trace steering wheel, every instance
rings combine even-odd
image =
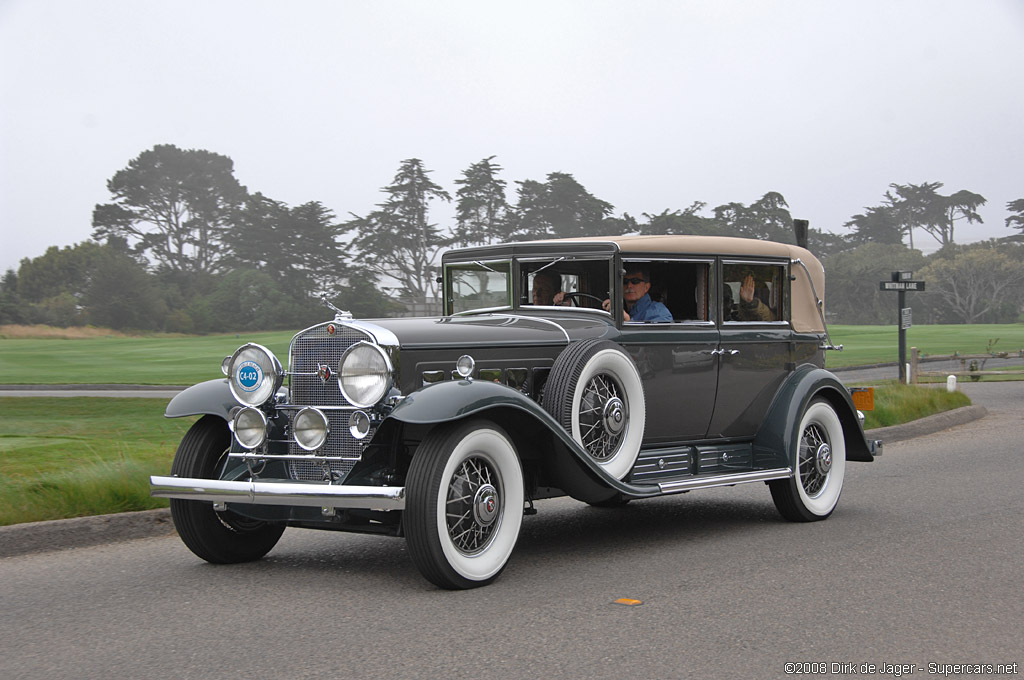
[[[586,298],[592,300],[597,303],[597,307],[600,308],[603,302],[603,300],[596,296],[590,294],[579,292],[570,292],[563,295],[563,301],[571,301],[573,306],[582,307],[581,300],[582,298]]]

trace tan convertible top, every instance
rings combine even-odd
[[[715,255],[751,258],[784,258],[794,263],[791,268],[791,275],[795,277],[791,286],[793,329],[799,332],[825,332],[822,316],[824,309],[817,310],[815,293],[824,301],[825,289],[824,271],[820,262],[809,250],[793,245],[747,238],[683,235],[637,235],[590,238],[559,239],[544,242],[568,242],[615,243],[623,255],[642,254]],[[797,259],[805,265],[796,264]]]

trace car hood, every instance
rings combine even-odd
[[[400,318],[376,319],[366,322],[386,329],[395,335],[403,349],[413,349],[431,347],[516,346],[526,345],[563,345],[580,338],[606,335],[611,328],[609,321],[599,318],[575,318],[569,315],[565,318],[543,318],[525,315],[497,313],[433,318]]]

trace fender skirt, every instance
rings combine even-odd
[[[542,406],[514,388],[494,382],[460,380],[443,382],[427,386],[408,396],[395,407],[389,417],[407,424],[435,424],[461,419],[496,409],[513,409],[529,416],[554,437],[555,459],[549,462],[563,482],[563,491],[580,500],[601,500],[618,492],[634,497],[650,497],[664,495],[658,485],[628,483],[609,476]]]
[[[165,411],[165,417],[170,418],[199,415],[212,415],[220,417],[226,420],[230,420],[230,411],[239,405],[229,390],[227,378],[204,381],[192,386],[175,395],[168,404]]]
[[[827,400],[838,415],[843,428],[847,460],[871,462],[881,451],[881,442],[866,440],[854,406],[848,391],[835,375],[828,371],[809,364],[803,364],[789,377],[777,393],[754,442],[753,448],[755,468],[760,468],[786,465],[796,467],[794,442],[799,438],[798,430],[802,415],[812,400],[819,398]]]

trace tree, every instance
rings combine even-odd
[[[230,230],[231,262],[236,266],[264,271],[280,283],[281,287],[298,295],[318,294],[320,290],[335,288],[346,276],[348,268],[344,261],[344,254],[338,241],[343,229],[336,221],[333,212],[316,200],[293,208],[257,193],[248,196]]]
[[[748,207],[740,203],[730,203],[718,206],[713,211],[716,220],[728,235],[790,243],[794,243],[793,220],[784,197],[779,192],[768,192]]]
[[[429,205],[432,200],[451,201],[450,194],[430,180],[421,160],[413,158],[403,161],[391,184],[381,190],[389,196],[376,210],[363,217],[353,214],[354,219],[345,225],[356,232],[353,242],[364,264],[377,274],[397,280],[406,294],[419,299],[436,296],[437,267],[435,263],[440,250],[451,242],[436,226],[428,221]]]
[[[895,322],[897,311],[895,294],[879,291],[879,282],[890,279],[891,272],[899,270],[919,270],[926,260],[921,252],[909,249],[905,245],[869,242],[823,259],[823,264],[827,274],[826,289],[824,293],[827,318],[830,322],[854,324],[890,324]]]
[[[675,210],[671,212],[667,209],[656,215],[642,213],[647,221],[639,225],[639,230],[641,234],[727,235],[724,225],[711,218],[702,216],[698,214],[706,207],[706,203],[699,201],[694,201],[691,205],[682,210]]]
[[[112,248],[104,248],[99,252],[86,289],[81,298],[87,320],[90,324],[117,329],[130,329],[153,330],[161,328],[167,313],[167,307],[155,285],[153,277],[137,261],[127,254]]]
[[[157,145],[129,162],[128,167],[117,172],[106,185],[114,197],[114,202],[96,206],[93,215],[94,238],[101,240],[114,236],[126,239],[137,252],[146,254],[163,267],[178,272],[217,272],[222,250],[222,235],[247,192],[233,176],[233,163],[230,158],[204,150],[182,150],[173,145]]]
[[[472,165],[464,171],[462,178],[454,181],[460,186],[456,193],[456,226],[454,230],[454,242],[464,246],[506,241],[510,239],[509,220],[509,207],[506,196],[506,182],[496,175],[503,169],[498,165],[492,162],[495,156],[491,156]]]
[[[984,222],[977,212],[977,208],[988,201],[982,196],[966,190],[961,190],[949,196],[939,196],[935,208],[935,219],[933,225],[934,229],[941,237],[940,242],[944,245],[954,243],[954,228],[957,221],[966,220],[967,224]]]
[[[961,322],[970,324],[985,320],[986,316],[999,309],[1008,300],[1017,300],[1024,290],[1024,262],[1013,258],[990,243],[985,244],[950,248],[943,251],[919,273],[920,277],[928,282],[928,296],[940,299],[950,313]],[[1017,302],[1015,312],[1019,312],[1020,306]]]
[[[17,292],[17,274],[14,269],[8,269],[0,282],[0,324],[19,324],[27,322],[22,308],[23,304]]]
[[[902,245],[905,229],[888,206],[866,207],[864,213],[855,215],[843,226],[854,231],[850,238],[853,242],[863,244],[867,243],[896,244]]]
[[[844,225],[855,230],[854,239],[861,242],[870,241],[889,243],[902,243],[905,234],[908,238],[910,247],[914,249],[914,229],[922,229],[944,246],[954,243],[955,227],[957,222],[966,220],[968,224],[983,221],[976,209],[987,202],[981,195],[963,189],[949,196],[939,195],[938,190],[944,185],[940,182],[926,182],[921,184],[890,184],[882,206],[866,208],[865,214],[856,215]]]
[[[1007,228],[1019,229],[1024,235],[1024,197],[1007,203],[1007,210],[1014,213],[1007,217],[1005,221]]]
[[[571,174],[559,172],[548,173],[545,183],[534,180],[518,181],[518,199],[514,211],[514,235],[519,239],[561,238],[610,235],[620,233],[624,222],[612,218],[613,205],[594,196],[583,187]]]

